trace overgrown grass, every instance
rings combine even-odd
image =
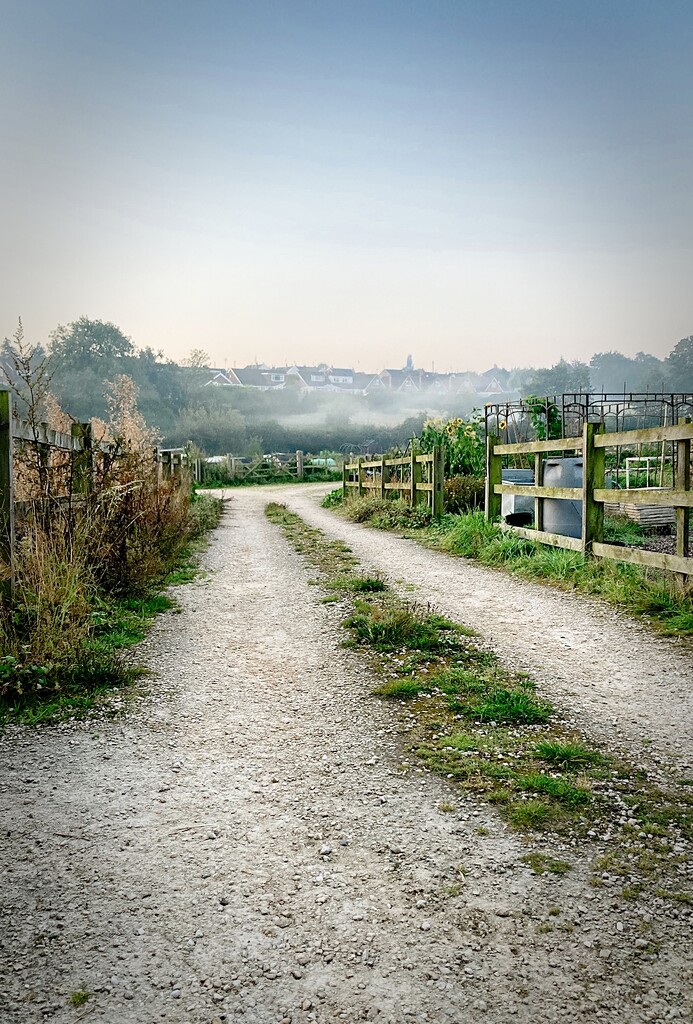
[[[288,539],[319,572],[319,579],[328,594],[339,593],[352,609],[344,624],[350,634],[348,642],[368,664],[375,678],[374,695],[390,701],[406,735],[406,766],[419,766],[446,778],[455,789],[461,811],[468,800],[486,799],[514,830],[539,837],[542,844],[570,840],[579,856],[584,856],[597,830],[608,834],[607,852],[595,865],[594,884],[603,884],[603,875],[633,878],[646,898],[655,885],[677,893],[679,859],[671,854],[675,846],[693,838],[693,795],[684,779],[672,788],[650,782],[644,772],[602,751],[564,723],[551,704],[539,695],[527,674],[508,672],[491,651],[484,649],[472,631],[438,616],[433,609],[405,601],[381,580],[363,573],[346,545],[332,541],[283,506],[272,503],[266,510],[269,518],[282,527]],[[531,854],[528,863],[536,873],[565,873],[571,864],[544,851]],[[478,544],[480,536],[495,537],[495,527],[482,526],[469,536]],[[642,844],[642,834],[658,840],[633,854],[633,836]],[[623,808],[632,808],[633,818],[627,818]]]
[[[218,522],[222,503],[208,496],[194,496],[176,547],[170,545],[157,575],[150,578],[145,587],[141,576],[133,594],[105,590],[92,570],[83,547],[66,545],[64,538],[52,532],[33,534],[32,547],[21,562],[17,602],[12,610],[5,607],[0,623],[0,635],[5,653],[0,659],[0,726],[12,721],[33,725],[82,715],[97,706],[103,706],[105,695],[117,688],[126,689],[144,673],[124,660],[122,652],[143,639],[154,616],[175,607],[175,602],[160,589],[163,584],[188,581],[194,573],[194,556],[207,531]]]

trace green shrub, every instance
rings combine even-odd
[[[484,508],[485,500],[485,478],[473,476],[453,476],[444,480],[444,507],[446,512],[453,514],[465,513]]]
[[[403,501],[368,497],[362,497],[349,500],[344,506],[347,517],[353,521],[361,523],[368,523],[376,528],[387,529],[417,529],[430,526],[433,520],[432,511],[425,505],[412,506]]]
[[[324,508],[329,508],[338,507],[342,505],[344,501],[344,495],[341,487],[333,490],[326,495],[321,502],[321,506]]]

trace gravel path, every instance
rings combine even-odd
[[[347,542],[359,559],[379,570],[390,580],[416,585],[415,598],[432,603],[446,615],[477,630],[508,665],[530,672],[541,688],[568,711],[588,733],[607,742],[616,741],[644,756],[649,752],[686,769],[693,765],[693,646],[690,642],[657,636],[646,623],[640,623],[603,602],[549,588],[433,551],[393,534],[355,525],[320,507],[321,490],[295,487],[284,490],[280,499],[310,523]]]
[[[176,592],[183,610],[161,616],[139,653],[156,672],[149,694],[125,708],[123,716],[31,731],[13,728],[0,742],[0,1020],[5,1024],[101,1020],[113,1024],[210,1024],[242,1018],[255,1024],[375,1020],[389,1024],[489,1021],[493,1024],[595,1021],[655,1022],[688,1019],[691,1011],[690,912],[655,899],[649,906],[625,903],[610,889],[589,886],[586,863],[573,849],[564,854],[576,864],[568,876],[534,876],[521,859],[527,848],[486,806],[458,800],[444,781],[403,765],[397,713],[369,695],[371,684],[355,653],[339,648],[338,611],[321,603],[302,560],[262,515],[268,489],[237,491],[206,556],[210,576]],[[391,537],[362,531],[357,553],[417,583],[428,559],[437,603],[450,573],[465,571],[456,561],[448,571],[439,559]],[[297,491],[290,504],[325,523],[311,496]],[[91,998],[80,1008],[69,1004],[72,993],[85,989]],[[330,533],[351,536],[352,529],[329,517]],[[672,661],[683,655],[653,642]]]

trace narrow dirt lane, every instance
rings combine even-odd
[[[347,542],[358,557],[393,581],[400,580],[418,587],[413,597],[433,604],[444,613],[478,630],[508,665],[530,672],[546,693],[559,702],[591,734],[607,742],[618,742],[644,754],[663,756],[683,769],[693,765],[693,644],[657,636],[652,629],[603,603],[526,581],[427,549],[395,535],[353,524],[320,507],[320,497],[329,488],[284,488],[280,499],[310,523]]]
[[[338,612],[321,603],[304,564],[263,516],[267,490],[237,491],[206,557],[211,576],[177,592],[183,611],[162,616],[141,652],[156,673],[149,696],[131,705],[122,718],[8,733],[0,742],[0,1020],[5,1024],[102,1020],[110,1024],[210,1024],[242,1018],[255,1024],[375,1020],[389,1024],[482,1020],[497,1024],[608,1020],[636,1024],[688,1018],[691,1007],[691,965],[686,944],[689,910],[626,904],[607,888],[590,887],[585,864],[568,848],[575,869],[565,876],[534,876],[521,859],[527,848],[488,808],[458,800],[445,782],[402,764],[393,709],[374,699],[356,653],[339,648]],[[69,1002],[79,990],[90,994],[82,1007]]]

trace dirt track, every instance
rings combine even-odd
[[[521,859],[527,848],[489,808],[455,800],[445,782],[403,766],[392,709],[375,700],[355,654],[339,648],[338,614],[306,583],[311,573],[262,514],[269,489],[238,490],[205,559],[211,576],[179,591],[183,612],[162,617],[140,652],[156,672],[152,690],[121,718],[5,735],[0,746],[2,893],[0,1020],[15,1024],[38,1021],[199,1024],[242,1017],[250,1022],[311,1021],[451,1022],[660,1021],[688,1019],[692,1007],[689,909],[625,903],[612,888],[590,888],[585,861],[572,849],[564,852],[576,867],[566,876],[534,876]],[[363,562],[420,586],[419,595],[474,626],[483,615],[489,637],[501,653],[516,651],[522,664],[545,664],[544,685],[575,705],[576,713],[606,732],[616,720],[624,741],[637,735],[631,719],[645,713],[653,745],[669,758],[679,754],[670,728],[690,700],[682,688],[690,655],[635,628],[619,656],[608,633],[600,669],[628,694],[628,711],[606,689],[580,696],[593,676],[560,668],[558,635],[564,633],[569,666],[580,666],[595,622],[607,635],[615,616],[601,609],[579,622],[577,602],[550,591],[531,613],[552,626],[539,650],[509,634],[513,605],[526,586],[422,551],[392,537],[351,528],[318,510],[314,493],[296,488],[282,492],[282,500],[335,535],[346,536]],[[505,621],[497,625],[479,588],[502,592]],[[83,1008],[70,1007],[69,996],[84,986],[92,995]],[[462,583],[466,597],[453,599],[452,572]],[[638,685],[642,665],[656,674]]]
[[[310,523],[349,543],[358,557],[390,578],[416,585],[415,598],[432,603],[446,614],[478,630],[508,664],[529,672],[553,699],[558,700],[588,732],[609,742],[619,742],[643,754],[656,753],[684,768],[693,765],[693,644],[657,636],[651,628],[601,602],[556,590],[425,549],[396,535],[359,527],[320,508],[318,498],[299,486],[286,490],[281,499]]]

